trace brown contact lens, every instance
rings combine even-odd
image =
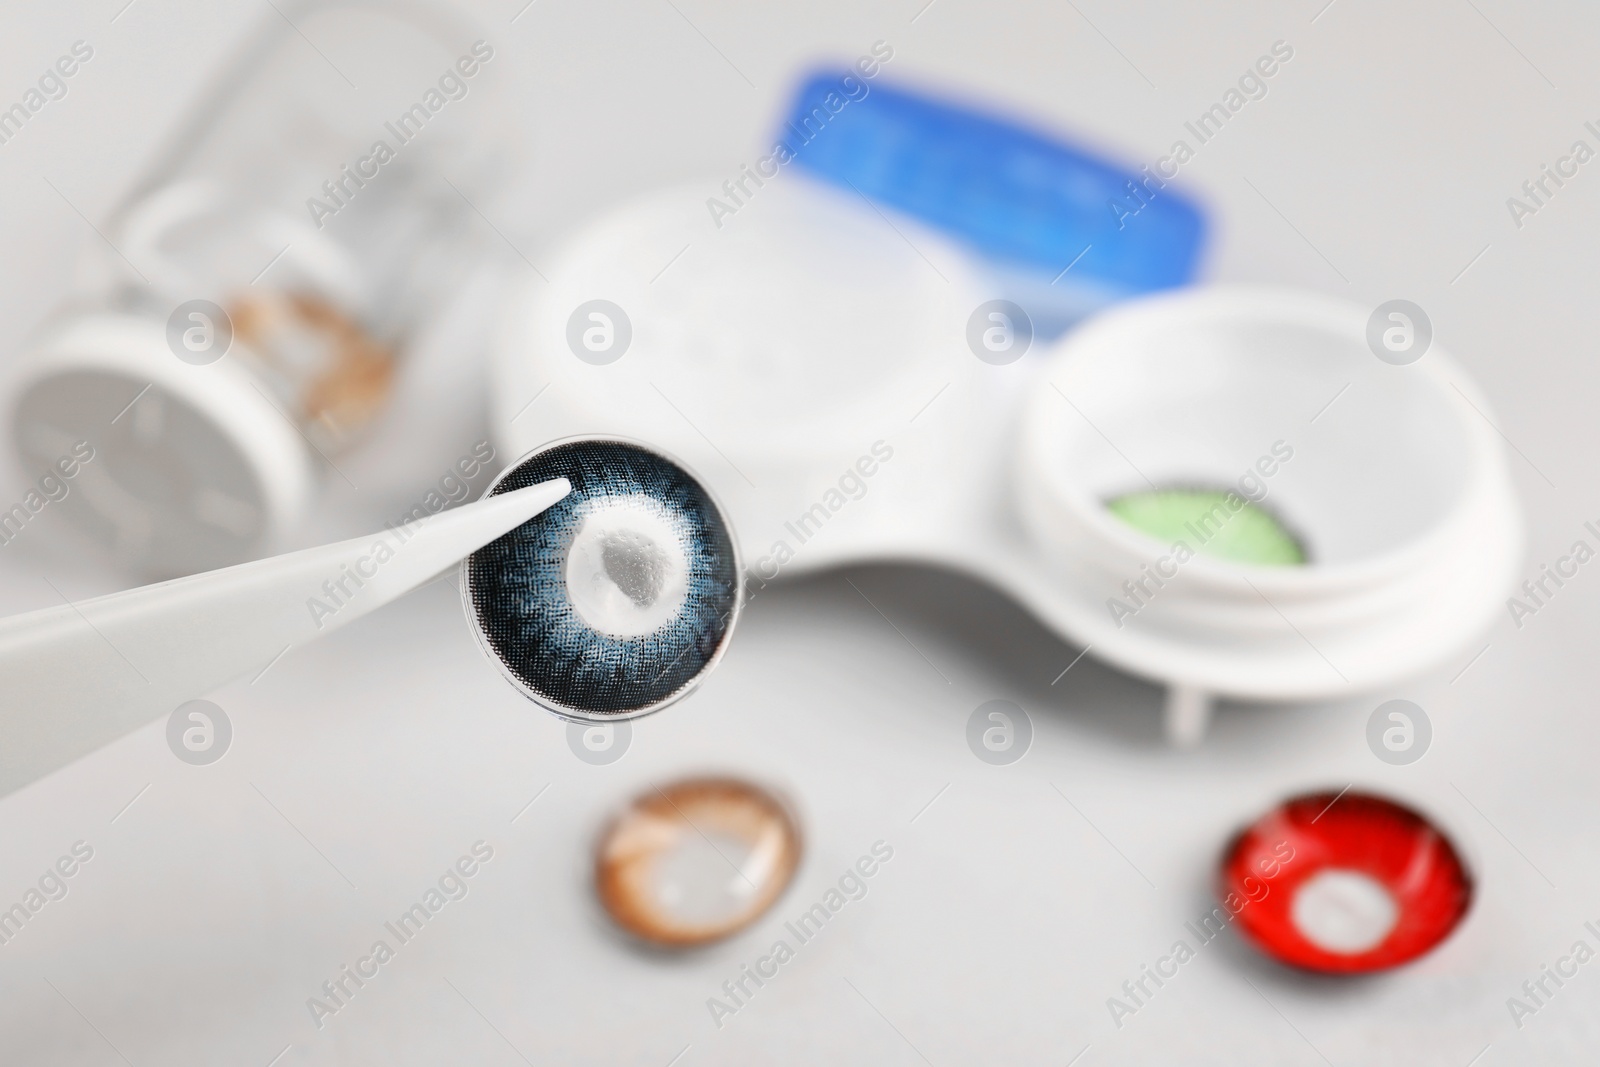
[[[674,947],[693,946],[725,937],[747,926],[767,910],[788,885],[798,864],[801,847],[797,826],[783,804],[765,790],[735,779],[701,778],[652,788],[638,797],[606,828],[596,859],[596,892],[609,914],[626,931],[649,942]]]
[[[305,428],[319,436],[327,446],[341,447],[381,411],[392,391],[395,369],[395,355],[357,323],[327,301],[309,294],[268,292],[239,299],[229,311],[236,335],[289,391]]]

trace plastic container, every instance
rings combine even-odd
[[[3,403],[23,468],[30,475],[53,464],[65,443],[87,438],[97,452],[60,508],[128,570],[145,577],[171,576],[235,562],[280,547],[332,465],[365,435],[390,403],[409,343],[439,316],[492,237],[473,213],[513,168],[505,140],[489,134],[504,115],[496,107],[495,50],[469,25],[422,4],[308,3],[272,15],[100,229],[105,236],[84,262],[74,297],[44,326],[7,381]]]
[[[988,294],[962,254],[929,227],[887,226],[859,196],[787,177],[741,208],[736,225],[715,229],[687,189],[641,199],[590,225],[549,261],[550,286],[527,287],[513,301],[496,347],[497,433],[513,452],[558,435],[628,429],[691,463],[731,511],[753,581],[873,559],[921,561],[966,571],[1007,591],[1065,639],[1124,669],[1168,686],[1167,729],[1176,742],[1199,739],[1213,696],[1276,702],[1356,697],[1416,676],[1463,650],[1499,608],[1522,553],[1522,521],[1488,403],[1438,344],[1407,367],[1377,359],[1366,343],[1367,309],[1319,296],[1267,289],[1188,289],[1127,302],[1092,319],[1051,348],[1037,345],[1005,363],[985,358],[968,327]],[[1310,550],[1304,566],[1254,566],[1196,555],[1158,586],[1146,575],[1174,550],[1114,517],[1106,503],[1147,485],[1237,486],[1248,471],[1267,487],[1266,501]],[[599,364],[573,346],[571,324],[600,298],[628,319],[628,344]],[[1125,582],[1148,589],[1132,599]]]

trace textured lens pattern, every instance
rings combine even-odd
[[[1390,969],[1429,952],[1458,926],[1472,902],[1473,882],[1464,862],[1447,836],[1420,814],[1380,796],[1350,791],[1304,795],[1283,803],[1240,834],[1225,853],[1219,870],[1218,894],[1246,937],[1267,954],[1291,966],[1332,974],[1362,974]],[[1374,936],[1329,938],[1328,933],[1359,934],[1363,927]],[[1345,911],[1343,916],[1325,914],[1329,905]],[[1302,901],[1301,893],[1312,893],[1321,900]],[[1321,909],[1323,922],[1307,925]]]
[[[534,699],[557,712],[587,719],[642,713],[671,701],[691,688],[714,659],[730,633],[740,593],[740,577],[731,533],[714,502],[691,476],[669,460],[645,448],[619,441],[585,440],[559,444],[530,456],[501,478],[491,493],[499,494],[563,476],[571,482],[572,493],[546,511],[470,556],[467,569],[470,600],[482,635],[505,667]],[[576,611],[567,584],[567,556],[585,516],[615,501],[641,497],[653,501],[673,525],[684,553],[688,587],[678,611],[651,633],[625,637],[598,632]]]

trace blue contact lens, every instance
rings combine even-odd
[[[538,516],[471,555],[464,563],[464,596],[482,642],[514,682],[531,699],[565,717],[586,720],[628,718],[655,710],[689,693],[715,662],[732,631],[741,597],[742,573],[730,527],[706,490],[677,463],[646,447],[613,439],[578,439],[553,444],[529,455],[500,476],[489,491],[492,496],[563,476],[572,484],[571,494]]]

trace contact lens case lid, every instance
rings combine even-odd
[[[803,84],[777,137],[811,173],[928,222],[987,256],[1058,275],[1070,262],[1074,280],[1091,278],[1123,296],[1176,286],[1193,278],[1207,229],[1200,207],[1157,176],[1117,164],[1093,152],[999,116],[855,76],[818,73]]]

